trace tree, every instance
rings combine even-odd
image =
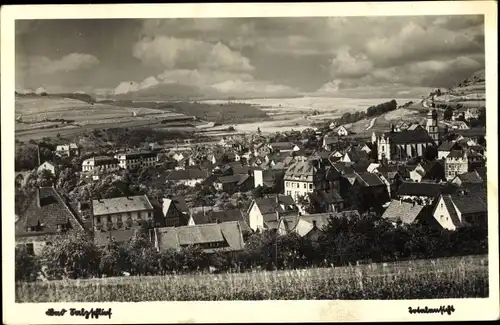
[[[122,263],[122,255],[120,252],[120,248],[113,240],[102,252],[99,266],[100,274],[108,276],[118,276],[122,274],[124,263]]]
[[[39,262],[36,256],[30,254],[23,248],[15,248],[15,281],[25,281],[27,282],[36,280],[37,276],[41,269]]]
[[[436,146],[429,146],[425,149],[423,157],[428,161],[432,161],[436,159],[438,155],[437,149]]]
[[[151,242],[145,234],[138,231],[133,236],[124,246],[124,250],[126,251],[126,260],[130,268],[130,273],[136,275],[152,275],[157,273],[159,269],[159,264],[160,258],[159,254]]]
[[[57,237],[55,241],[50,245],[45,246],[42,252],[42,257],[47,263],[47,274],[54,278],[84,278],[99,274],[98,273],[100,257],[100,252],[88,234],[80,231],[73,230],[66,234]]]
[[[448,106],[445,111],[443,115],[443,119],[446,120],[451,120],[451,119],[453,115],[453,108],[449,106]]]

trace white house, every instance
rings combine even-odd
[[[298,215],[298,208],[291,196],[283,195],[275,195],[275,196],[256,199],[251,203],[247,211],[249,218],[249,225],[251,229],[255,231],[259,230],[262,231],[268,229],[277,229],[278,225],[278,220],[280,216],[291,215]]]
[[[350,132],[349,131],[345,126],[340,126],[336,131],[337,135],[340,136],[345,136],[349,135]]]
[[[106,156],[96,156],[98,157],[94,157],[84,160],[82,163],[82,171],[85,172],[90,172],[98,170],[104,170],[115,169],[119,168],[119,164],[117,159],[112,157]]]
[[[184,184],[184,185],[193,187],[197,184],[203,182],[209,175],[208,171],[203,170],[199,169],[187,169],[183,170],[175,170],[170,173],[166,178],[166,182],[172,182],[180,184]]]
[[[473,193],[475,194],[453,195],[441,195],[437,203],[433,212],[433,216],[438,223],[445,229],[451,230],[455,230],[460,227],[472,224],[484,223],[487,222],[487,205],[485,193]]]
[[[57,167],[53,164],[48,161],[46,161],[40,165],[37,169],[37,171],[47,170],[52,173],[51,174],[55,176],[57,172]]]

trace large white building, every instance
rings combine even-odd
[[[119,162],[119,166],[124,169],[129,169],[138,167],[142,166],[151,167],[155,166],[159,162],[159,158],[157,152],[146,151],[141,152],[126,153],[115,155],[115,157]]]
[[[438,117],[437,111],[434,109],[430,109],[427,115],[426,126],[426,130],[428,134],[433,140],[435,145],[438,145],[439,141]]]
[[[98,157],[94,157],[84,160],[82,163],[82,171],[85,172],[90,172],[98,170],[105,170],[119,168],[119,164],[117,159],[112,157],[106,156],[96,156]]]

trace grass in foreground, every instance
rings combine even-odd
[[[16,302],[72,302],[105,301],[128,302],[153,301],[188,301],[199,300],[204,301],[227,300],[290,300],[339,299],[343,300],[366,299],[424,299],[488,297],[488,269],[483,260],[464,259],[440,260],[430,263],[407,263],[399,265],[331,268],[319,268],[300,270],[221,274],[217,275],[203,274],[189,275],[119,278],[26,283],[16,284]]]

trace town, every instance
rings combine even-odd
[[[159,143],[143,143],[137,148],[100,152],[87,148],[87,152],[76,143],[52,145],[45,143],[36,145],[38,168],[16,173],[16,203],[19,213],[16,217],[16,244],[30,254],[46,258],[57,250],[70,249],[68,240],[75,232],[90,236],[96,248],[103,250],[102,260],[93,273],[91,262],[62,271],[48,263],[48,273],[20,275],[26,277],[43,275],[79,277],[91,275],[110,276],[137,274],[151,274],[205,269],[212,272],[260,267],[270,269],[302,266],[389,261],[399,258],[426,258],[466,253],[455,247],[439,252],[427,246],[408,249],[408,245],[417,245],[442,231],[467,233],[468,229],[487,228],[485,128],[438,128],[438,109],[430,107],[424,125],[400,123],[379,134],[373,132],[371,138],[360,142],[347,128],[334,122],[323,129],[264,136],[260,131],[241,137],[224,137],[216,144],[166,148]],[[384,243],[379,234],[363,234],[365,240],[353,247],[347,241],[341,251],[335,238],[324,239],[342,228],[331,220],[340,220],[361,227],[364,222],[373,223],[369,226],[384,232],[406,229],[408,233],[419,231],[419,242],[383,249]],[[120,261],[120,247],[131,249],[147,246],[151,255],[137,260]],[[459,246],[470,244],[467,253],[485,253],[486,236],[478,243],[476,237],[463,237]],[[180,252],[193,255],[194,265],[184,265],[178,260]],[[336,248],[332,251],[323,247],[324,243]],[[454,241],[447,235],[448,245]],[[28,267],[18,272],[30,272]],[[74,254],[92,254],[86,251]]]

